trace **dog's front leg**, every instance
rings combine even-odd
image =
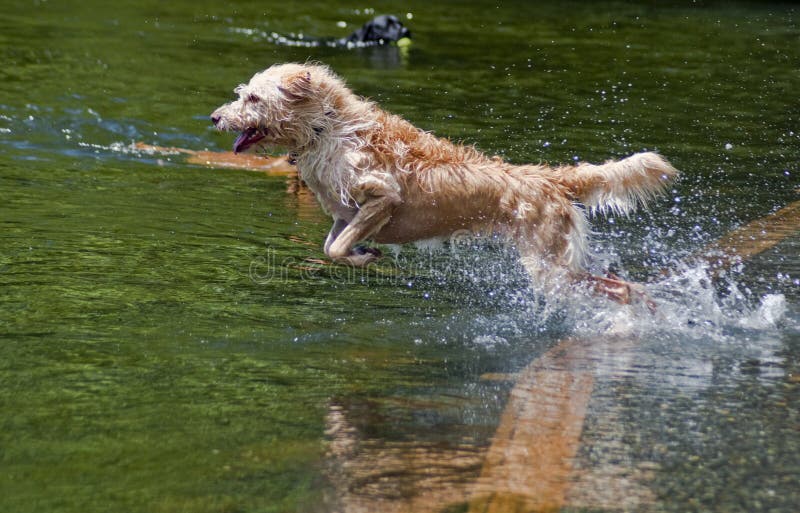
[[[324,246],[324,251],[326,255],[329,255],[330,248],[334,241],[345,228],[348,223],[343,219],[339,218],[335,218],[334,223],[329,232],[326,238]]]
[[[326,240],[325,253],[335,261],[355,266],[364,266],[378,258],[379,253],[366,250],[357,251],[354,247],[358,242],[367,238],[378,230],[390,219],[396,200],[389,196],[373,196],[361,205],[359,211],[350,223],[337,231],[337,226],[345,221],[337,219],[329,235],[329,239],[333,236],[332,240]]]
[[[363,266],[376,258],[381,257],[381,252],[377,249],[359,245],[352,249],[345,262],[354,266]],[[347,227],[348,223],[344,219],[336,218],[333,225],[326,238],[324,246],[324,251],[326,255],[330,255],[330,249],[333,243],[343,230]]]

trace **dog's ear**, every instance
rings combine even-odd
[[[311,92],[311,73],[308,71],[302,71],[284,78],[281,85],[278,86],[279,91],[291,101],[297,102],[307,98]]]

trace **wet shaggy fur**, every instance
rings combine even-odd
[[[562,283],[588,280],[595,288],[625,303],[629,299],[630,287],[616,278],[590,277],[586,272],[588,223],[586,211],[627,214],[661,191],[678,172],[662,157],[654,153],[637,153],[623,160],[571,166],[514,165],[426,132],[353,93],[330,69],[319,64],[276,64],[235,89],[239,98],[218,108],[210,117],[219,130],[240,132],[233,149],[238,152],[276,144],[290,149],[301,176],[334,221],[323,248],[331,259],[353,265],[366,265],[380,254],[375,250],[363,248],[358,242],[403,243],[436,238],[444,239],[466,231],[479,235],[500,235],[518,250],[524,265],[536,281],[550,290]]]

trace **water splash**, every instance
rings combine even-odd
[[[409,261],[414,263],[414,277],[408,283],[429,296],[447,297],[469,308],[449,321],[450,327],[463,323],[468,329],[471,345],[488,348],[495,347],[533,335],[564,333],[584,337],[632,336],[681,344],[691,343],[739,345],[768,333],[776,336],[787,322],[796,322],[789,317],[786,297],[778,292],[758,296],[749,289],[741,266],[719,274],[706,263],[673,257],[667,273],[642,284],[643,291],[656,303],[656,311],[651,313],[642,301],[629,305],[621,305],[592,293],[589,289],[568,285],[548,295],[531,284],[512,251],[505,250],[492,243],[478,243],[466,248],[425,249],[409,259],[401,252],[399,266],[409,268]],[[606,255],[599,260],[604,264],[610,256]]]
[[[230,32],[248,37],[255,43],[266,42],[266,43],[281,46],[305,48],[316,48],[320,47],[337,48],[368,48],[372,47],[383,46],[384,42],[372,41],[348,41],[342,38],[325,38],[309,36],[303,33],[294,33],[282,34],[277,32],[243,27],[231,27]]]

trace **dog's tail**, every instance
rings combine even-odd
[[[620,214],[628,214],[640,205],[644,205],[655,196],[663,191],[671,181],[679,173],[669,162],[657,153],[648,152],[635,154],[620,161],[609,161],[601,165],[583,164],[559,169],[562,181],[580,202],[586,206],[592,213],[605,213],[609,211]]]

